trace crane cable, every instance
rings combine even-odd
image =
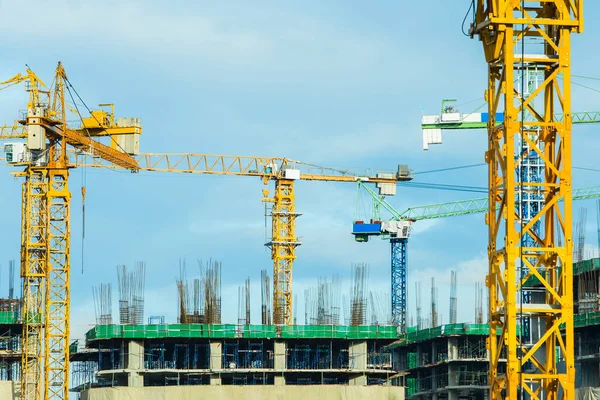
[[[86,175],[87,170],[84,164],[82,172],[81,192],[82,206],[82,232],[81,255],[81,273],[84,274],[84,266],[85,244],[85,201],[86,195],[87,173]],[[84,123],[80,112],[76,102],[74,99],[69,86],[66,86],[67,90],[72,101],[76,111],[82,123],[83,128],[87,134],[88,138],[92,138],[88,130]],[[69,84],[72,88],[72,86],[69,81],[65,78],[65,79]],[[84,102],[84,106],[87,107]],[[76,90],[73,88],[74,92]]]
[[[465,23],[468,17],[470,12],[472,11],[472,26],[474,26],[475,22],[475,0],[471,0],[469,7],[466,12],[461,25],[461,29],[464,36],[470,37],[470,36],[469,32],[465,32],[464,26],[465,28]]]
[[[82,126],[87,134],[88,138],[92,139],[89,131],[86,127],[76,102],[71,91],[72,90],[83,105],[101,128],[103,125],[95,116],[69,80],[65,74],[64,79],[67,85],[65,85],[77,112],[82,124]],[[81,189],[82,199],[82,272],[83,274],[84,262],[84,254],[85,232],[85,208],[86,186],[86,169],[84,165],[82,175],[82,185]],[[126,153],[120,144],[109,134],[110,138],[123,153]]]
[[[469,192],[484,193],[488,193],[488,189],[486,187],[476,186],[457,185],[445,184],[441,184],[425,182],[398,182],[398,185],[403,186],[416,188],[427,189],[447,190],[454,191]]]
[[[473,164],[460,166],[450,167],[439,169],[414,172],[413,171],[413,175],[419,175],[432,173],[443,172],[461,169],[465,169],[470,168],[484,166],[488,164],[484,163],[479,163],[477,164]]]

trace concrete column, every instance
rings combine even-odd
[[[349,379],[349,385],[367,385],[367,378],[365,372],[367,368],[367,341],[351,341],[349,345],[349,353],[350,369],[360,371],[360,375],[357,375]]]
[[[448,359],[450,360],[454,360],[458,359],[458,338],[453,337],[448,339]]]
[[[448,393],[448,400],[458,400],[458,391],[454,389],[455,390],[449,390]]]
[[[274,379],[274,386],[281,386],[285,385],[285,376],[284,374],[287,368],[286,362],[287,356],[287,349],[286,342],[280,341],[274,341],[274,369],[276,372]]]
[[[129,341],[127,345],[127,363],[128,375],[128,387],[143,387],[143,376],[138,372],[144,368],[144,346],[142,342],[133,341]]]
[[[455,360],[459,359],[458,338],[454,337],[448,338],[448,352],[449,360]],[[458,367],[457,363],[448,363],[448,386],[458,386]],[[449,391],[449,400],[452,395],[451,392],[453,391]],[[457,400],[457,398],[453,398],[452,400]],[[456,392],[453,396],[457,396]]]
[[[406,358],[408,364],[408,351],[404,350],[401,357],[401,351],[397,349],[392,352],[392,366],[394,370],[399,371],[400,371],[400,360],[402,356]]]
[[[221,385],[221,378],[219,373],[214,373],[215,370],[222,370],[222,342],[210,342],[209,346],[210,354],[210,366],[209,364],[210,370],[214,372],[210,377],[210,385]]]

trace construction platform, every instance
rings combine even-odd
[[[100,388],[133,388],[200,385],[212,386],[231,385],[260,386],[321,385],[390,387],[383,398],[402,399],[404,394],[397,371],[393,368],[391,351],[385,349],[399,337],[395,326],[294,325],[290,326],[213,324],[176,324],[120,325],[98,325],[86,333],[85,345],[76,342],[71,345],[72,390],[93,399],[93,393]],[[356,392],[357,399],[365,392]],[[352,393],[348,392],[349,398],[354,398]]]

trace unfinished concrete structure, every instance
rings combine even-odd
[[[424,329],[410,328],[404,336],[389,347],[393,352],[394,369],[406,373],[405,380],[407,398],[421,400],[438,399],[486,399],[489,390],[487,375],[489,364],[486,344],[488,324],[453,324]],[[600,338],[598,331],[600,324],[600,257],[574,263],[574,281],[576,386],[579,392],[585,393],[592,398],[600,398]]]
[[[0,299],[0,381],[7,381],[18,380],[20,376],[21,350],[21,331],[22,326],[20,322],[20,300],[14,299]]]
[[[16,294],[14,288],[15,264],[14,259],[8,262],[8,294],[5,298],[0,297],[0,381],[12,381],[20,379],[21,347],[21,334],[22,330],[21,317],[21,300]]]
[[[390,386],[385,398],[402,399],[404,388],[397,386],[393,387],[391,378],[397,374],[392,366],[391,353],[382,349],[397,339],[397,329],[393,326],[378,326],[300,325],[292,326],[209,324],[151,324],[147,325],[98,325],[87,333],[85,347],[74,344],[72,350],[73,390],[89,396],[101,388],[112,387],[143,388],[153,386],[188,386],[192,385],[211,386],[245,385],[249,386],[338,385],[342,391],[344,386],[359,386],[363,387]]]
[[[575,360],[577,372],[576,377],[576,387],[581,388],[600,388],[600,337],[598,333],[600,328],[600,258],[594,258],[589,260],[582,261],[574,264],[574,278],[575,316],[574,320],[575,330]]]
[[[21,335],[22,331],[21,314],[21,300],[10,297],[8,298],[0,298],[0,399],[12,399],[16,395],[21,374]]]
[[[488,332],[488,324],[452,324],[425,329],[410,329],[404,337],[390,347],[394,352],[393,360],[395,370],[406,372],[405,381],[407,398],[416,399],[445,399],[452,400],[465,399],[482,400],[487,397],[488,386],[487,381],[488,368],[489,364],[486,346],[486,340]]]

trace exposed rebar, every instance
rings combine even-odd
[[[354,264],[352,267],[352,288],[350,304],[350,325],[354,326],[366,324],[367,308],[366,292],[366,287],[368,272],[368,264]]]
[[[92,288],[93,299],[94,303],[96,322],[99,325],[109,325],[113,323],[112,318],[112,301],[111,284],[109,283],[106,284],[102,283],[98,286]]]
[[[450,293],[449,324],[457,324],[457,271],[451,271],[451,284]]]
[[[120,324],[128,324],[139,325],[143,324],[144,318],[144,300],[145,278],[146,266],[145,262],[138,261],[133,271],[129,272],[126,265],[118,265],[117,270],[119,297],[119,320]]]

